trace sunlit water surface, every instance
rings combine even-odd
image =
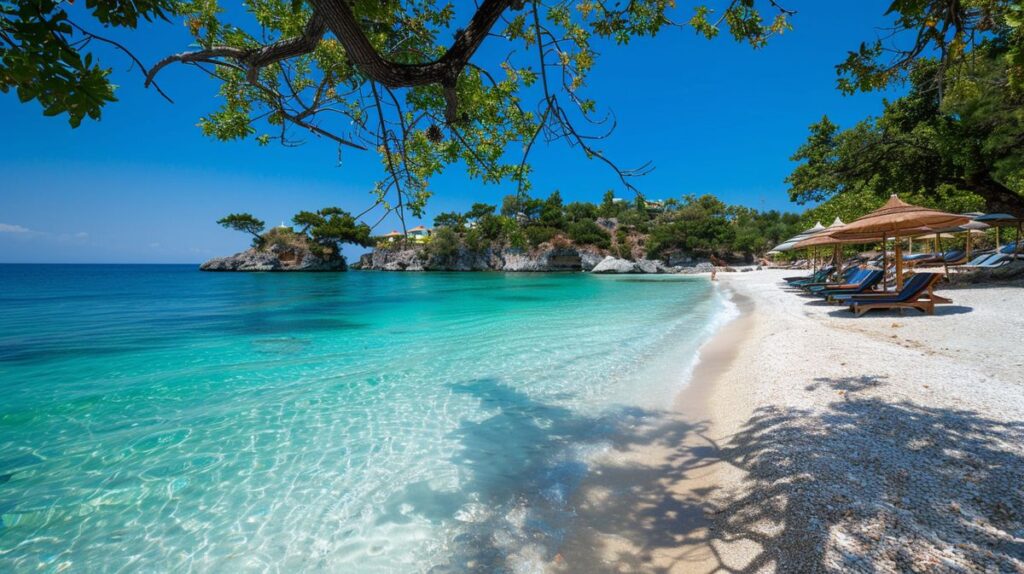
[[[587,471],[587,461],[607,447],[618,426],[667,407],[685,382],[698,348],[730,307],[706,279],[671,277],[613,277],[576,274],[203,274],[188,266],[7,266],[0,272],[0,571],[417,572],[540,570],[575,524],[569,497]]]

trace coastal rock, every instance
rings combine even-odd
[[[372,252],[361,257],[361,269],[367,269],[387,271],[424,271],[425,254],[423,249],[409,249],[377,249]]]
[[[698,263],[698,260],[690,253],[679,251],[671,251],[665,255],[665,260],[668,266],[673,267],[691,267]]]
[[[604,257],[601,253],[594,251],[581,250],[579,254],[581,263],[581,270],[587,272],[591,271],[602,261]]]
[[[635,263],[636,271],[641,273],[654,274],[665,273],[667,268],[659,261],[644,259],[638,259]]]
[[[366,270],[397,271],[484,271],[489,270],[509,272],[542,272],[587,271],[592,269],[603,259],[603,254],[593,248],[557,247],[546,243],[532,250],[505,249],[501,250],[488,248],[478,251],[473,251],[461,246],[456,253],[447,257],[431,256],[427,250],[420,246],[397,249],[377,249],[360,257],[359,268]]]
[[[681,267],[678,272],[684,274],[690,274],[709,273],[714,270],[714,266],[709,262],[701,262],[691,266]]]
[[[607,256],[591,270],[592,273],[614,273],[618,274],[629,273],[633,273],[637,272],[636,264],[627,260],[616,258],[611,256]]]
[[[499,270],[513,272],[524,272],[579,271],[583,269],[583,258],[581,252],[575,248],[561,247],[553,247],[542,245],[536,250],[529,252],[517,252],[509,250],[502,252],[502,258],[504,262]]]
[[[464,247],[460,247],[456,256],[447,261],[442,261],[435,258],[429,259],[426,265],[427,270],[456,271],[484,271],[492,268],[493,251],[489,248],[479,251],[473,251]]]
[[[301,246],[286,246],[272,245],[266,249],[259,250],[254,248],[225,257],[214,258],[200,265],[200,271],[264,272],[296,271],[313,272],[345,271],[347,267],[344,257],[333,255],[322,257]]]

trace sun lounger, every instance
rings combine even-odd
[[[966,262],[966,253],[961,250],[951,250],[942,255],[944,265],[958,265]]]
[[[869,269],[868,271],[857,284],[850,287],[820,290],[815,294],[828,299],[841,294],[855,294],[864,293],[871,289],[882,279],[883,275],[882,270],[876,269]]]
[[[868,295],[855,295],[841,298],[839,302],[849,305],[849,310],[860,316],[873,309],[898,309],[913,308],[929,314],[933,314],[935,304],[952,303],[949,299],[937,296],[933,291],[936,284],[941,279],[942,275],[938,273],[918,273],[910,278],[899,293]]]
[[[834,266],[828,266],[809,276],[784,278],[784,280],[793,286],[799,286],[808,283],[817,283],[824,282],[834,270]]]
[[[983,253],[977,254],[974,258],[968,262],[959,267],[972,267],[982,263],[989,258],[993,257],[994,253],[990,252]]]
[[[932,253],[917,253],[919,254],[905,255],[903,258],[904,262],[911,262],[937,258],[939,255]]]
[[[912,260],[906,261],[907,267],[910,268],[944,265],[942,266],[960,265],[966,263],[965,253],[961,250],[952,250],[947,252],[938,254],[932,254]]]
[[[1013,256],[1001,253],[997,253],[992,255],[979,264],[973,265],[966,265],[963,267],[968,267],[974,269],[986,269],[999,267],[1011,261],[1012,257]]]
[[[813,293],[818,293],[825,290],[834,289],[851,289],[857,287],[860,283],[871,270],[866,268],[855,267],[845,271],[839,281],[814,284],[807,284],[800,286],[804,290]]]
[[[906,268],[912,268],[918,266],[924,266],[932,264],[941,264],[943,260],[942,254],[928,253],[923,253],[903,258]]]

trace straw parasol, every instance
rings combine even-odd
[[[814,226],[804,231],[797,235],[790,238],[771,249],[771,251],[780,252],[784,252],[792,250],[801,241],[807,238],[824,232],[827,228],[822,225],[819,220]],[[816,265],[815,257],[812,256],[812,260],[815,267]]]
[[[772,251],[777,251],[782,252],[792,250],[797,243],[809,237],[825,231],[827,229],[819,221],[812,227],[792,237],[772,248]]]
[[[837,240],[831,236],[832,233],[841,229],[846,225],[837,216],[832,224],[820,231],[795,243],[794,248],[800,249],[831,245],[836,246],[833,255],[834,262],[838,267],[839,261],[839,244],[845,242]]]
[[[898,238],[902,236],[910,236],[921,233],[925,227],[930,230],[963,225],[971,221],[970,217],[907,204],[893,194],[882,207],[848,224],[842,229],[831,234],[837,239],[852,239],[869,234],[881,234],[883,245],[887,237],[897,239],[895,248],[896,268],[896,288],[901,290],[903,283],[903,270],[901,248]]]

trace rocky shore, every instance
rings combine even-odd
[[[514,272],[553,272],[576,271],[613,274],[634,273],[656,274],[665,273],[708,273],[714,268],[709,262],[691,260],[685,265],[670,266],[661,261],[640,258],[632,260],[613,257],[594,247],[560,247],[542,245],[532,250],[498,249],[489,248],[479,251],[472,251],[460,246],[456,255],[449,257],[436,257],[420,246],[395,249],[379,248],[362,256],[354,268],[379,271],[491,271]]]
[[[301,245],[290,245],[284,246],[275,244],[263,249],[252,248],[230,256],[211,259],[200,265],[201,271],[238,272],[337,272],[348,270],[344,257],[332,253],[324,256],[315,254],[308,248]]]

